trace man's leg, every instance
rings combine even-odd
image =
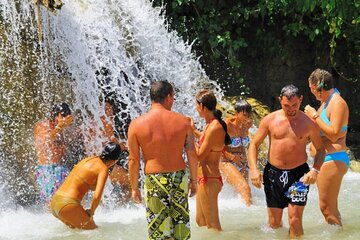
[[[276,229],[282,227],[282,219],[283,209],[279,208],[268,208],[268,223],[271,228]]]
[[[289,234],[291,238],[300,236],[304,234],[302,223],[302,219],[303,213],[305,206],[299,206],[291,204],[289,204],[288,208],[288,212],[289,230]]]

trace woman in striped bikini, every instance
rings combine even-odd
[[[231,138],[231,143],[224,148],[220,165],[220,169],[223,177],[241,196],[248,207],[252,204],[251,197],[251,190],[248,183],[247,149],[250,142],[248,131],[253,123],[251,116],[252,109],[250,104],[246,101],[242,99],[235,104],[234,108],[236,112],[234,116],[225,120],[227,125],[229,134]]]

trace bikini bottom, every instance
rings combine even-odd
[[[199,185],[205,185],[207,183],[209,179],[214,179],[218,180],[221,184],[222,185],[223,185],[223,181],[221,176],[198,176],[197,179]]]
[[[344,151],[339,152],[329,153],[325,155],[324,164],[325,162],[334,161],[338,161],[342,162],[346,164],[349,169],[350,165],[350,160],[348,154]]]
[[[81,205],[79,201],[75,199],[68,197],[66,197],[56,194],[52,198],[50,207],[52,211],[52,213],[55,217],[59,218],[59,214],[62,209],[66,206],[70,204],[72,204]]]

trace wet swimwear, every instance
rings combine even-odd
[[[349,169],[350,165],[350,160],[348,154],[344,151],[339,152],[329,153],[325,155],[324,163],[331,161],[338,161],[342,162],[346,164]]]
[[[295,182],[299,182],[300,178],[304,176],[310,170],[308,164],[306,163],[295,168],[286,170],[276,168],[269,163],[268,162],[264,169],[264,188],[266,197],[267,207],[272,208],[280,208],[282,209],[288,207],[288,204],[292,204],[300,206],[305,206],[307,201],[307,197],[309,186],[306,186],[306,190],[300,192],[292,193],[290,197],[287,197],[289,189]]]
[[[91,191],[95,191],[96,186],[96,182],[94,185],[90,185],[87,181],[86,182],[84,178],[72,172],[70,173],[73,177],[74,176],[82,183],[88,187],[88,189],[93,190]]]
[[[232,137],[231,140],[231,144],[228,145],[223,149],[230,153],[234,155],[241,155],[245,154],[246,157],[246,151],[248,146],[250,142],[250,138],[247,136],[243,137]],[[226,154],[224,153],[222,156],[222,162],[230,162],[236,167],[238,171],[242,171],[249,168],[247,162],[240,162],[239,164],[235,162],[230,159],[226,158]],[[245,149],[245,151],[240,151],[240,153],[238,147],[244,147]]]
[[[340,92],[335,88],[333,93],[331,94],[329,98],[326,102],[322,111],[320,115],[320,119],[327,125],[330,126],[331,123],[327,116],[327,112],[326,111],[329,104],[332,98],[335,93],[340,94]],[[341,131],[343,132],[347,131],[348,126],[347,125],[343,125],[345,126],[342,126]],[[320,136],[324,136],[326,135],[322,132],[320,132]]]
[[[145,192],[146,214],[148,225],[148,233],[149,239],[154,240],[171,238],[176,239],[190,239],[190,223],[188,199],[188,176],[184,170],[174,172],[166,173],[146,174],[144,186],[145,186]]]
[[[231,143],[227,146],[233,148],[243,147],[247,148],[250,142],[250,138],[247,136],[243,137],[232,137],[231,139]]]
[[[52,197],[57,190],[61,185],[65,179],[68,175],[70,171],[67,167],[54,164],[50,164],[52,165],[40,165],[36,166],[36,181],[39,187],[39,190],[40,200],[45,202],[48,203],[50,202]]]
[[[204,131],[201,137],[199,139],[198,144],[199,148],[203,142],[205,138],[205,135],[207,128],[214,119],[209,123],[208,124],[204,130]],[[223,150],[224,149],[219,150],[215,150],[211,149],[210,152],[222,152]]]
[[[207,183],[209,179],[214,179],[218,180],[221,184],[222,185],[223,185],[223,181],[221,176],[198,176],[197,179],[199,185],[205,185]]]
[[[52,199],[50,207],[52,211],[52,213],[55,217],[59,218],[59,214],[62,209],[66,206],[70,204],[81,205],[79,201],[76,199],[55,194]]]

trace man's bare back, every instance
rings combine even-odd
[[[190,230],[188,204],[188,196],[193,196],[196,192],[197,187],[196,182],[197,157],[194,145],[194,137],[189,118],[171,111],[174,100],[175,93],[171,84],[166,81],[158,81],[151,84],[150,91],[151,107],[149,111],[131,122],[129,127],[128,134],[129,158],[128,156],[130,178],[132,191],[131,193],[134,203],[142,203],[142,198],[139,186],[141,152],[145,162],[145,181],[144,179],[146,213],[148,224],[148,231],[149,239],[174,239],[174,236],[186,236],[182,239],[190,239]],[[186,152],[189,171],[186,170],[185,160],[183,158],[183,150]],[[172,224],[163,224],[169,218]],[[151,221],[155,218],[159,219],[156,221]],[[160,212],[155,209],[162,209]]]
[[[190,126],[190,119],[184,116],[166,109],[161,106],[157,106],[152,108],[149,112],[141,116],[137,119],[133,121],[132,125],[136,132],[136,136],[137,140],[141,146],[142,151],[144,155],[145,165],[145,173],[171,172],[185,169],[185,164],[182,155],[185,143],[186,136]]]

